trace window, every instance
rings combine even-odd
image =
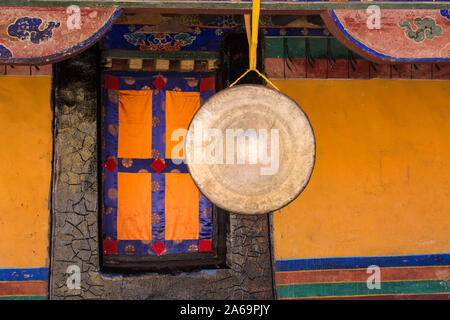
[[[196,111],[204,101],[214,94],[215,84],[215,74],[110,71],[104,74],[104,86],[102,129],[102,226],[102,265],[105,269],[163,271],[218,267],[224,266],[225,256],[225,242],[226,214],[213,206],[198,190],[191,178],[183,160],[183,135]]]

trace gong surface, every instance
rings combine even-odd
[[[185,141],[185,157],[189,172],[198,188],[208,199],[219,207],[230,212],[245,214],[260,214],[277,210],[294,200],[306,186],[313,170],[315,158],[315,140],[313,131],[308,118],[295,101],[280,92],[262,85],[240,85],[220,91],[210,98],[195,114],[189,126]]]

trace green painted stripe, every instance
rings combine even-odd
[[[368,289],[366,282],[340,283],[324,283],[302,284],[277,286],[278,298],[290,298],[313,297],[328,297],[349,296],[370,295],[393,294],[422,294],[445,293],[450,293],[450,280],[421,280],[419,281],[401,281],[381,282],[381,289]]]
[[[347,59],[348,57],[348,48],[346,47],[340,42],[336,39],[335,38],[331,38],[330,41],[330,48],[332,55],[335,59]]]
[[[178,51],[174,52],[170,51],[164,52],[140,51],[127,51],[111,50],[109,51],[104,51],[102,55],[106,58],[110,58],[127,59],[131,58],[148,59],[165,59],[188,60],[210,60],[217,59],[221,56],[217,52],[185,51]]]
[[[46,300],[49,298],[46,296],[0,296],[0,300]]]
[[[330,50],[331,54],[334,59],[349,59],[349,49],[346,47],[335,38],[311,37],[309,40],[310,52],[313,59],[328,59],[327,46],[328,46],[327,41],[330,41]],[[265,58],[284,58],[284,37],[267,37],[265,40]],[[306,37],[286,37],[287,50],[290,58],[306,58]],[[365,59],[353,52],[352,52],[354,59]]]
[[[265,48],[264,53],[266,58],[282,58],[284,57],[283,42],[284,39],[281,37],[277,37],[271,38],[273,37],[269,38],[265,38],[264,40]]]
[[[251,11],[252,6],[252,2],[218,1],[161,1],[157,0],[145,1],[111,1],[75,0],[71,1],[53,0],[0,0],[0,6],[31,7],[66,7],[68,3],[82,7],[110,7],[133,8],[177,9],[185,9],[222,10],[236,10]],[[291,2],[281,2],[272,1],[261,3],[261,11],[281,11],[304,10],[344,9],[367,9],[368,5],[367,2],[354,1],[344,2],[328,2],[324,1],[316,2],[303,1]],[[376,5],[383,9],[448,9],[448,2],[441,1],[415,2],[417,1],[397,2],[377,1]]]
[[[309,38],[310,48],[312,58],[317,59],[326,59],[327,57],[327,39],[325,38]]]
[[[287,43],[289,57],[294,58],[305,58],[306,56],[306,39],[304,38],[288,38],[286,39]]]
[[[288,57],[293,58],[306,58],[306,41],[305,37],[266,37],[265,40],[265,58],[284,58],[284,40],[286,42]],[[314,42],[310,37],[311,51],[320,52],[321,49],[314,48],[313,50],[312,46],[322,45],[322,42],[325,41],[325,53],[326,51],[326,38],[314,38]]]

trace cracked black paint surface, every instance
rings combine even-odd
[[[270,220],[268,215],[248,216],[230,214],[230,233],[227,239],[227,263],[229,268],[170,274],[145,273],[137,274],[106,274],[101,271],[99,255],[99,224],[97,139],[98,59],[98,47],[93,47],[83,53],[56,65],[54,72],[54,146],[52,204],[51,262],[50,271],[50,299],[275,299],[274,294],[270,234]],[[65,272],[70,265],[77,265],[81,271],[81,288],[70,290],[66,284],[69,275]]]

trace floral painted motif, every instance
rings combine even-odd
[[[125,254],[130,255],[134,254],[135,252],[135,247],[132,245],[130,244],[126,246],[124,250]]]
[[[152,158],[157,159],[160,157],[160,151],[158,149],[154,148],[151,152]]]
[[[151,222],[152,220],[152,224],[157,224],[159,223],[161,219],[160,220],[160,215],[156,213],[153,213],[152,215]]]
[[[198,250],[198,246],[194,244],[190,245],[188,248],[188,252],[197,252]]]
[[[399,26],[406,29],[405,33],[408,38],[413,40],[416,42],[421,42],[427,39],[433,39],[434,37],[441,36],[443,31],[442,27],[436,24],[435,20],[431,18],[425,17],[427,18],[415,18],[413,23],[417,26],[417,30],[413,31],[409,21],[400,21]]]
[[[152,192],[156,192],[160,190],[160,185],[158,181],[152,181],[151,188]]]
[[[119,99],[118,92],[115,90],[108,89],[108,98],[110,102],[114,103],[118,103],[118,97]]]
[[[117,199],[117,197],[118,193],[116,188],[112,188],[108,189],[108,198],[112,200]]]
[[[152,127],[156,127],[160,125],[160,118],[156,116],[153,116],[152,121]]]
[[[208,207],[203,210],[203,214],[206,218],[210,218],[212,215],[212,208],[210,207]]]
[[[219,15],[214,21],[209,24],[209,25],[216,26],[224,28],[234,28],[238,27],[242,25],[242,22],[237,20],[237,16],[231,15]]]
[[[52,21],[48,22],[45,29],[41,30],[42,28],[41,26],[43,22],[42,19],[38,18],[23,17],[16,20],[14,24],[11,24],[8,28],[8,35],[19,39],[24,41],[28,40],[32,43],[37,44],[49,40],[53,35],[53,29],[60,27],[60,22],[56,22]]]
[[[197,37],[188,33],[170,34],[166,33],[146,34],[140,33],[129,33],[122,36],[130,43],[136,46],[139,46],[140,50],[145,51],[179,51],[182,47],[187,46],[192,44]]]
[[[117,136],[118,134],[118,125],[116,124],[109,124],[107,129],[109,134],[111,134],[113,136]]]
[[[125,78],[124,81],[127,85],[131,85],[135,84],[136,79],[132,78]]]
[[[128,158],[124,158],[123,160],[122,158],[122,165],[126,168],[128,168],[132,166],[133,162],[133,160]]]

